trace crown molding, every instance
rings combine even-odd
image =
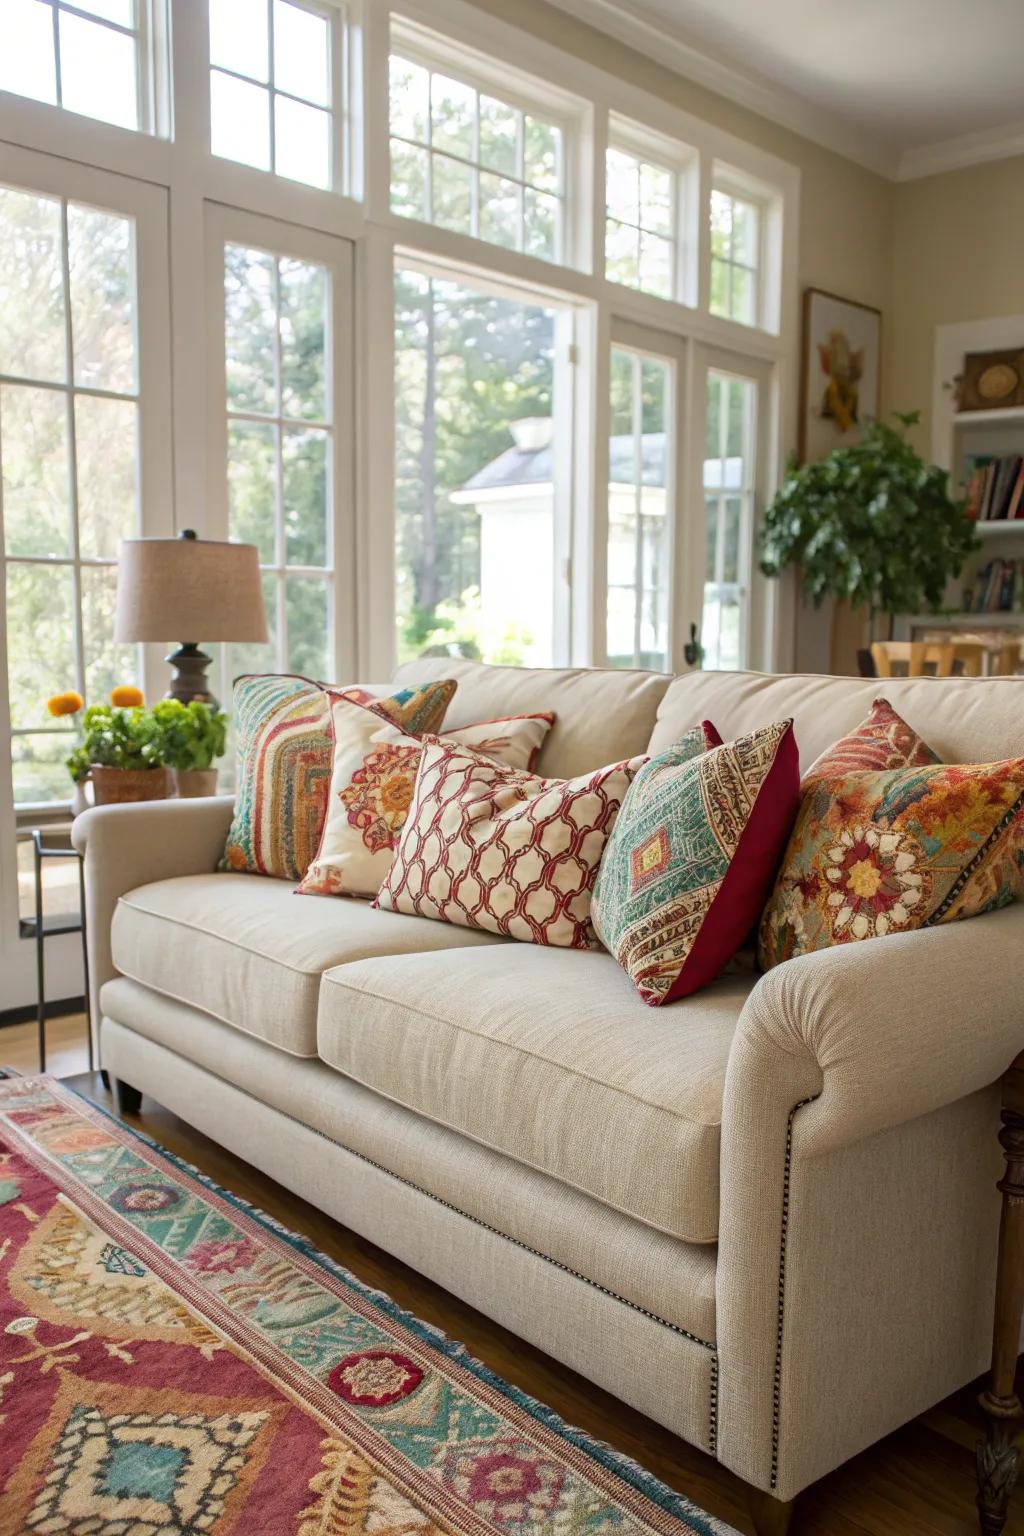
[[[996,128],[958,136],[904,151],[899,159],[897,177],[901,181],[912,180],[1001,159],[1024,155],[1024,120]]]
[[[900,154],[884,142],[853,127],[847,120],[818,107],[755,71],[743,69],[705,51],[680,29],[667,30],[639,13],[630,0],[548,0],[556,8],[601,31],[686,78],[888,179],[897,179],[901,164]]]

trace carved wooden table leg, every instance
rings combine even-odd
[[[1003,1195],[999,1242],[991,1382],[979,1399],[989,1422],[986,1439],[978,1445],[977,1462],[980,1529],[984,1536],[1000,1536],[1006,1524],[1010,1499],[1020,1469],[1021,1453],[1015,1444],[1015,1433],[1024,1411],[1014,1387],[1024,1301],[1024,1052],[1012,1065],[1003,1082],[1002,1128],[999,1137],[1006,1161],[1006,1172],[998,1186]]]

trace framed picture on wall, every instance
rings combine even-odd
[[[865,421],[878,414],[881,352],[881,311],[811,287],[804,294],[803,345],[801,380],[800,424],[798,449],[800,462],[817,461],[835,449],[858,441]]]

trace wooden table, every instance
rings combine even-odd
[[[1006,1162],[1006,1172],[998,1185],[1003,1197],[999,1240],[991,1380],[978,1399],[988,1419],[987,1435],[977,1451],[978,1506],[982,1536],[1000,1536],[1006,1524],[1011,1496],[1020,1470],[1021,1452],[1014,1441],[1024,1410],[1015,1386],[1024,1299],[1024,1053],[1020,1053],[1003,1079],[1000,1141]]]

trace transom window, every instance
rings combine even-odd
[[[712,313],[748,325],[758,324],[760,300],[761,209],[757,204],[716,187],[711,193],[710,212],[711,238],[710,307]]]
[[[506,99],[396,53],[390,60],[391,211],[477,237],[492,243],[553,261],[563,260],[565,213],[564,133],[559,125]]]
[[[340,48],[335,46],[334,29],[341,26],[341,14],[331,6],[280,0],[210,0],[210,78],[211,150],[216,155],[326,190],[340,181],[335,150],[335,105],[340,95]]]
[[[0,7],[0,90],[8,91],[132,130],[147,127],[140,67],[140,30],[145,0],[13,0],[2,0]]]
[[[139,530],[138,452],[139,396],[136,338],[135,230],[132,219],[64,199],[0,187],[0,434],[8,670],[15,802],[38,802],[67,798],[69,782],[63,760],[77,740],[75,724],[50,719],[45,702],[52,693],[74,687],[88,703],[103,702],[114,684],[138,680],[138,648],[113,643],[117,559],[121,540]]]
[[[269,645],[230,647],[229,677],[250,670],[284,670],[322,679],[330,674],[333,554],[331,495],[333,415],[326,338],[329,324],[330,278],[324,266],[238,245],[225,247],[225,354],[227,401],[228,530],[230,539],[257,544],[262,568]]]
[[[676,295],[677,242],[676,233],[676,175],[672,170],[623,149],[609,148],[606,161],[606,235],[605,268],[608,279],[666,298]]]

